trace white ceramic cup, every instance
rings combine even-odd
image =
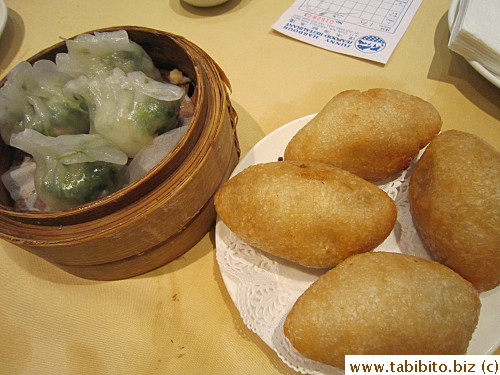
[[[219,5],[228,1],[230,0],[182,0],[182,1],[193,6],[200,7],[211,7]]]

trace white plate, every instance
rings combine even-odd
[[[296,300],[324,271],[307,269],[264,253],[245,244],[218,219],[216,226],[216,256],[225,285],[241,316],[247,327],[258,335],[288,365],[295,370],[307,374],[341,374],[340,370],[305,358],[295,351],[283,334],[282,325],[287,313]],[[413,225],[406,194],[408,170],[393,179],[378,185],[394,199],[398,208],[398,223],[402,234],[397,238],[394,232],[375,250],[399,252],[430,258],[419,238]],[[498,323],[498,311],[500,311],[500,287],[495,290],[481,294],[482,307],[478,325],[469,346],[468,354],[491,354],[500,343],[500,327]],[[285,147],[296,132],[315,116],[310,115],[291,122],[277,129],[259,141],[237,165],[231,176],[232,177],[250,165],[278,160],[283,154]]]
[[[467,62],[480,74],[485,78],[492,83],[497,87],[500,88],[500,81],[499,77],[494,74],[484,67],[478,62],[466,59]],[[451,30],[458,10],[458,6],[459,0],[452,0],[450,6],[448,13],[448,25],[450,30]]]
[[[0,0],[0,38],[2,34],[6,23],[7,21],[8,10],[3,0]]]

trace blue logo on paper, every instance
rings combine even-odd
[[[369,36],[364,36],[356,40],[355,45],[356,49],[360,50],[361,52],[368,53],[374,53],[379,52],[385,48],[386,44],[385,40],[377,36],[371,35],[367,35]]]

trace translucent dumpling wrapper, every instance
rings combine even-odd
[[[34,177],[36,169],[36,164],[33,159],[29,157],[24,157],[21,162],[12,167],[1,175],[1,180],[14,202],[14,208],[17,210],[42,211],[45,209],[45,205],[38,197],[34,184]]]
[[[104,78],[98,77],[92,79],[82,76],[72,82],[73,89],[80,92],[86,98],[89,108],[91,123],[90,132],[99,134],[114,143],[132,159],[141,149],[151,144],[155,136],[166,132],[179,126],[179,116],[181,103],[185,93],[184,89],[172,84],[156,81],[148,77],[142,72],[125,73],[117,67],[110,75]]]
[[[125,170],[125,165],[128,160],[127,156],[113,144],[98,134],[63,135],[56,137],[47,137],[31,129],[27,129],[22,132],[13,134],[11,138],[11,145],[23,151],[32,155],[36,163],[35,180],[35,187],[38,195],[43,202],[53,210],[63,210],[94,201],[115,192],[123,186]]]
[[[25,61],[18,64],[8,73],[6,83],[0,90],[0,128],[2,137],[8,145],[11,134],[19,132],[25,129],[33,129],[45,135],[54,136],[65,134],[79,134],[88,132],[90,123],[87,107],[83,97],[70,90],[67,83],[74,78],[58,70],[54,62],[47,60],[39,60],[32,65]]]
[[[85,75],[89,77],[104,76],[108,75],[114,68],[119,68],[125,72],[141,71],[151,78],[158,80],[160,79],[160,71],[155,67],[151,58],[140,45],[130,40],[128,34],[125,30],[121,30],[110,32],[97,32],[93,34],[82,34],[71,40],[66,41],[68,52],[56,54],[56,63],[59,69],[75,77]]]
[[[154,138],[152,144],[138,152],[129,164],[126,173],[126,184],[130,184],[140,179],[153,168],[160,163],[162,159],[172,152],[181,139],[185,134],[188,128],[188,125],[184,125],[167,132]]]

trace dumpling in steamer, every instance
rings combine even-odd
[[[97,133],[114,143],[132,159],[138,152],[153,142],[154,137],[180,126],[179,118],[181,103],[185,95],[184,89],[175,85],[150,79],[142,72],[132,72],[127,74],[117,67],[109,76],[92,78],[83,76],[72,81],[70,86],[75,92],[79,92],[87,100],[91,120],[90,133]]]
[[[98,76],[108,76],[115,68],[119,68],[126,73],[141,71],[151,78],[157,80],[161,79],[160,71],[155,67],[151,58],[140,45],[129,39],[127,31],[123,30],[103,32],[96,32],[93,34],[81,34],[74,38],[66,40],[67,53],[60,53],[56,55],[56,63],[59,70],[68,74],[74,77],[78,77],[84,75],[92,78]]]
[[[12,135],[11,140],[12,146],[31,154],[35,160],[36,166],[34,181],[36,191],[40,199],[47,205],[49,210],[64,210],[99,199],[116,191],[121,188],[124,180],[125,165],[128,159],[125,153],[120,150],[113,144],[97,134],[62,135],[57,137],[45,136],[31,129],[26,129],[23,131]]]
[[[323,275],[302,294],[293,306],[284,323],[284,333],[294,347],[307,358],[338,367],[344,368],[345,355],[433,355],[464,354],[477,324],[481,305],[478,294],[469,283],[449,268],[435,262],[409,255],[380,252],[371,252],[351,257]]]
[[[53,62],[48,60],[40,60],[31,65],[27,60],[18,64],[8,73],[6,82],[0,89],[0,129],[1,135],[6,144],[9,144],[11,135],[27,129],[32,129],[48,136],[56,136],[66,134],[80,134],[89,132],[90,123],[88,109],[83,98],[67,86],[72,77],[58,70]]]
[[[288,162],[284,161],[254,165],[241,172],[224,184],[215,197],[215,205],[217,212],[224,223],[245,242],[264,251],[304,266],[320,268],[331,267],[353,254],[372,250],[384,241],[393,228],[397,214],[394,202],[382,189],[348,172],[324,163],[310,162]]]
[[[313,160],[328,163],[351,172],[370,181],[378,181],[388,178],[407,167],[420,150],[439,132],[442,122],[439,114],[431,104],[417,97],[395,90],[379,88],[362,92],[355,90],[344,91],[333,97],[319,113],[294,136],[287,146],[284,155],[285,160]]]

